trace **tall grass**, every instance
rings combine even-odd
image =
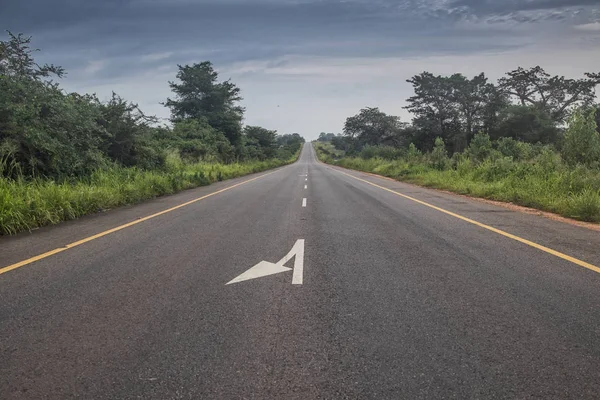
[[[449,190],[456,193],[517,204],[559,214],[566,217],[589,222],[600,222],[600,170],[582,165],[572,166],[565,164],[557,153],[543,149],[536,157],[528,160],[516,161],[512,158],[499,155],[487,158],[480,162],[474,161],[465,156],[447,160],[446,167],[439,168],[429,154],[412,157],[406,155],[399,159],[391,160],[378,157],[372,158],[333,156],[330,146],[318,143],[316,147],[319,159],[325,162],[351,169],[368,172],[427,187]]]
[[[168,157],[165,170],[144,170],[133,168],[114,167],[95,171],[90,177],[59,182],[39,178],[28,180],[22,178],[12,179],[0,178],[0,234],[7,235],[77,218],[81,216],[128,204],[132,204],[148,199],[211,183],[262,171],[291,163],[297,159],[298,154],[288,160],[277,159],[229,164],[207,163],[184,164],[178,156],[172,154]]]

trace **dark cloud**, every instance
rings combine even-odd
[[[343,46],[339,49],[327,49],[331,54],[349,50],[354,56],[362,51],[372,53],[378,48],[377,41],[384,47],[410,50],[411,39],[432,35],[444,38],[452,36],[448,30],[453,22],[434,15],[422,16],[420,20],[407,13],[389,12],[408,3],[384,1],[284,1],[170,0],[114,0],[92,1],[64,0],[3,1],[4,10],[0,15],[0,25],[14,32],[23,32],[34,36],[37,45],[45,49],[60,50],[64,53],[93,55],[100,52],[104,58],[171,50],[201,49],[219,49],[223,58],[247,57],[251,53],[256,57],[267,57],[287,52],[317,51],[315,44],[337,42],[370,42],[369,48]],[[389,41],[398,41],[398,45],[388,45]],[[231,55],[224,54],[229,48]]]
[[[465,7],[477,14],[503,14],[524,11],[535,11],[559,9],[570,7],[585,7],[600,6],[600,0],[456,0],[451,3],[451,7]]]
[[[369,36],[387,32],[392,26],[391,22],[377,21],[377,11],[365,3],[307,2],[294,3],[284,2],[249,2],[163,1],[93,1],[58,0],[50,2],[46,0],[31,0],[29,1],[11,1],[0,16],[0,25],[13,31],[33,34],[42,44],[63,45],[75,48],[106,48],[110,55],[113,48],[129,51],[150,50],[154,47],[159,48],[209,47],[242,44],[250,46],[258,44],[263,45],[281,44],[321,38],[343,38],[349,36]]]
[[[586,6],[600,4],[600,0],[446,0],[120,0],[83,1],[79,0],[0,0],[0,27],[34,36],[34,44],[43,49],[42,60],[62,64],[69,70],[85,70],[90,62],[98,62],[95,77],[99,79],[131,75],[141,71],[172,64],[209,59],[218,64],[225,64],[243,60],[272,59],[288,54],[337,57],[409,57],[434,54],[469,54],[482,51],[502,51],[519,47],[519,33],[500,29],[500,25],[508,21],[526,24],[549,20],[558,23],[566,17],[559,12],[550,12],[544,15],[512,15],[519,11],[544,9],[557,10],[566,6]],[[480,14],[496,14],[494,27],[488,26],[476,32],[463,29],[457,23]],[[168,56],[143,60],[144,56],[169,52]]]

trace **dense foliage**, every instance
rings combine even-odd
[[[436,138],[442,138],[450,155],[464,151],[477,133],[485,133],[495,140],[506,137],[529,143],[552,144],[558,151],[562,148],[566,123],[575,110],[594,110],[595,88],[600,82],[600,74],[586,73],[584,78],[570,79],[560,76],[551,76],[538,66],[527,69],[519,68],[508,73],[495,84],[482,73],[470,79],[459,73],[448,76],[434,75],[426,71],[407,80],[414,88],[414,95],[407,99],[406,109],[414,115],[412,123],[401,122],[399,117],[385,114],[377,108],[367,107],[345,121],[343,136],[330,133],[322,133],[318,141],[330,141],[338,148],[356,155],[365,146],[385,145],[407,149],[411,142],[422,151],[432,151]],[[589,158],[578,161],[589,163]]]
[[[244,110],[239,104],[241,97],[239,88],[229,80],[221,82],[211,63],[207,61],[191,65],[179,66],[175,82],[169,82],[175,96],[166,100],[165,105],[171,109],[171,126],[158,126],[158,120],[143,113],[137,105],[126,101],[115,93],[109,101],[102,102],[94,95],[64,92],[56,81],[66,73],[62,68],[52,65],[39,65],[35,62],[30,44],[31,38],[9,33],[8,41],[0,41],[0,175],[9,178],[45,177],[60,180],[91,176],[94,171],[115,166],[136,167],[147,170],[164,168],[168,154],[175,153],[186,162],[221,162],[225,163],[275,158],[286,160],[299,149],[304,139],[297,134],[285,135],[259,127],[242,127]]]
[[[127,101],[114,93],[108,101],[102,102],[93,94],[65,93],[55,80],[63,77],[65,72],[60,66],[38,65],[32,56],[36,50],[30,48],[31,38],[9,33],[8,41],[0,41],[0,234],[8,234],[77,217],[89,213],[220,180],[275,167],[293,161],[299,152],[304,139],[298,133],[281,135],[274,131],[259,127],[242,125],[244,110],[240,105],[240,89],[229,80],[220,82],[211,62],[180,66],[176,82],[169,82],[175,96],[164,103],[171,111],[171,125],[161,127],[157,118],[145,115],[136,104]]]
[[[449,156],[444,140],[440,137],[436,138],[432,150],[428,152],[422,152],[412,143],[406,148],[378,145],[365,145],[359,152],[353,151],[348,153],[332,142],[318,142],[316,146],[321,160],[345,167],[379,174],[396,179],[470,195],[514,203],[557,213],[567,217],[600,223],[600,138],[593,110],[578,110],[572,114],[563,135],[562,151],[557,151],[555,146],[538,142],[534,144],[507,137],[492,140],[488,134],[482,133],[475,134],[464,151]]]
[[[53,180],[37,178],[27,180],[17,179],[0,179],[0,234],[11,234],[41,226],[52,224],[123,205],[134,203],[162,195],[174,193],[181,190],[210,184],[219,181],[269,169],[294,161],[295,157],[286,160],[272,159],[264,161],[250,161],[242,163],[223,164],[214,162],[206,163],[185,163],[174,154],[166,156],[165,168],[158,170],[144,170],[136,168],[124,168],[116,166],[95,170],[88,178],[58,182]]]
[[[325,161],[351,168],[378,173],[394,178],[494,199],[513,202],[555,212],[578,219],[600,222],[600,113],[595,102],[595,88],[600,82],[600,74],[586,73],[584,78],[574,79],[550,75],[539,66],[527,69],[519,68],[508,73],[494,85],[483,73],[470,79],[460,74],[439,77],[425,71],[407,81],[414,87],[414,95],[408,99],[406,108],[414,115],[412,123],[402,123],[398,117],[385,114],[377,108],[366,108],[346,120],[343,134],[321,133],[317,145],[320,157]]]

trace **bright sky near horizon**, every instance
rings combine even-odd
[[[160,104],[171,94],[167,82],[174,79],[178,65],[211,60],[223,79],[231,78],[242,90],[246,112],[245,123],[277,130],[281,133],[298,132],[308,139],[315,139],[321,131],[340,133],[345,119],[367,106],[378,107],[407,121],[412,117],[402,108],[413,89],[405,80],[425,70],[441,74],[460,72],[470,76],[483,72],[494,80],[517,67],[542,66],[547,72],[575,78],[592,71],[600,72],[600,0],[208,0],[105,0],[101,1],[67,0],[4,0],[0,5],[0,28],[33,36],[33,45],[43,50],[37,56],[39,60],[64,66],[69,74],[60,82],[67,91],[96,92],[101,99],[107,99],[113,91],[138,104],[147,113],[167,118],[170,112]]]

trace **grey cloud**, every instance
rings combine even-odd
[[[106,57],[117,57],[122,54],[136,54],[194,47],[235,48],[235,53],[242,55],[251,51],[261,56],[269,56],[286,49],[302,51],[305,43],[325,41],[408,41],[412,38],[430,34],[446,37],[451,36],[451,21],[444,21],[442,16],[429,15],[429,21],[417,20],[409,13],[389,13],[390,1],[258,1],[172,0],[115,0],[94,2],[70,0],[33,0],[25,2],[15,0],[5,3],[5,11],[0,16],[0,25],[13,31],[33,34],[40,47],[62,48],[73,53],[92,53],[97,49]],[[438,19],[433,25],[431,18]]]
[[[42,60],[62,64],[76,76],[92,61],[101,61],[102,67],[93,73],[95,79],[117,79],[172,64],[193,62],[208,59],[221,65],[247,60],[272,60],[288,54],[339,57],[411,57],[436,54],[470,54],[483,51],[504,51],[519,47],[522,33],[486,27],[475,32],[462,29],[457,23],[476,13],[493,12],[505,15],[495,17],[496,27],[507,21],[529,23],[544,20],[558,21],[565,18],[559,13],[548,13],[544,15],[506,15],[511,11],[556,6],[560,4],[597,4],[600,0],[546,0],[497,2],[489,0],[447,0],[199,0],[112,0],[92,1],[70,0],[1,0],[0,27],[33,35],[35,45],[45,50],[41,55]],[[172,54],[159,60],[139,61],[143,55],[168,52]]]
[[[451,7],[464,7],[475,13],[484,15],[489,14],[503,14],[524,11],[533,11],[548,10],[578,7],[587,7],[600,6],[600,0],[507,0],[503,1],[493,0],[456,0],[451,3]]]

